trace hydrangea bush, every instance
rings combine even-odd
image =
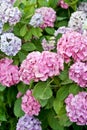
[[[87,67],[87,16],[87,0],[0,0],[0,130],[70,130],[68,129],[77,130],[86,130],[87,128]]]

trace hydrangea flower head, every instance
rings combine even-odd
[[[81,86],[79,87],[87,87],[87,63],[79,62],[74,63],[71,67],[70,65],[69,74],[69,78],[75,82],[79,85]]]
[[[36,100],[32,94],[32,90],[27,90],[26,94],[22,97],[22,102],[21,106],[23,111],[30,116],[37,115],[38,115],[40,111],[40,107],[41,107],[38,101],[39,100]]]
[[[60,70],[63,70],[63,62],[64,62],[63,58],[56,53],[47,51],[43,51],[42,53],[38,52],[33,52],[29,53],[29,54],[26,59],[25,59],[21,65],[20,69],[19,73],[20,71],[20,80],[24,82],[25,84],[29,84],[31,80],[34,80],[36,82],[41,81],[39,80],[44,81],[45,81],[50,77],[52,77],[60,74]]]
[[[63,1],[65,0],[59,0],[58,4],[61,8],[68,9],[69,7],[69,5],[68,4]]]
[[[55,47],[55,37],[51,37],[48,42],[45,38],[43,39],[41,45],[42,43],[42,47],[44,51],[50,51],[54,49]]]
[[[6,55],[11,56],[15,56],[21,48],[21,39],[17,37],[12,33],[5,33],[1,35],[0,46],[1,51],[5,53]]]
[[[12,65],[13,60],[12,62],[12,60],[7,58],[4,58],[0,60],[0,83],[5,86],[9,87],[18,83],[19,83],[19,70],[17,66],[16,65]]]
[[[66,105],[67,116],[68,116],[71,122],[74,122],[78,125],[87,125],[87,93],[85,92],[79,92],[78,94],[74,96],[73,94],[69,94],[69,95],[66,99],[65,101]]]
[[[74,30],[75,31],[77,31],[81,33],[82,31],[82,24],[83,26],[85,19],[86,21],[86,14],[82,11],[77,11],[73,13],[72,12],[70,19],[68,23],[68,26]]]
[[[77,10],[80,11],[84,11],[86,14],[87,16],[87,2],[80,2]]]
[[[16,130],[42,130],[41,126],[41,122],[36,118],[32,116],[30,116],[26,114],[25,115],[20,118],[19,118],[16,128]]]
[[[71,57],[75,60],[73,61],[86,61],[87,59],[87,48],[86,50],[87,46],[87,37],[80,34],[80,33],[73,31],[71,32],[67,32],[67,33],[62,35],[62,36],[58,41],[57,46],[57,50],[58,54],[62,55],[63,56],[66,63],[67,63],[69,62]]]
[[[54,25],[54,23],[56,19],[56,13],[52,8],[48,7],[42,7],[37,9],[36,8],[35,14],[31,19],[30,24],[34,26],[34,27],[39,26],[43,29],[47,27],[53,27]],[[36,24],[36,22],[37,22],[37,23]]]
[[[32,17],[29,24],[33,26],[34,27],[39,27],[42,23],[43,25],[44,20],[43,22],[43,16],[41,14],[37,13],[35,13]]]

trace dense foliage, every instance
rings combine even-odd
[[[87,56],[87,6],[86,0],[22,0],[0,0],[0,130],[70,130],[68,129],[77,130],[86,130],[87,120]]]

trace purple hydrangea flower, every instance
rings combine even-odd
[[[41,126],[41,122],[36,118],[32,116],[26,115],[25,115],[19,119],[17,125],[16,130],[42,130]]]
[[[87,125],[87,92],[79,92],[78,94],[74,96],[73,94],[69,94],[69,95],[66,99],[65,101],[66,105],[67,116],[68,116],[71,122],[76,122],[77,125]]]
[[[15,56],[21,48],[21,39],[17,37],[12,33],[5,33],[1,35],[0,46],[1,51],[5,53],[6,55],[11,56]]]

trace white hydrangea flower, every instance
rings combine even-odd
[[[34,27],[39,27],[43,22],[43,18],[41,14],[37,13],[35,13],[32,17],[29,23],[31,25]]]
[[[17,37],[12,33],[5,33],[1,35],[0,46],[1,51],[5,53],[6,55],[11,56],[15,56],[21,48],[21,39]]]
[[[77,10],[79,11],[83,11],[87,13],[87,2],[80,2],[80,3]],[[86,13],[86,15],[87,15],[87,14]]]
[[[82,30],[82,24],[83,26],[85,19],[86,21],[86,14],[82,11],[77,11],[73,13],[72,13],[69,21],[68,26],[74,30],[75,31],[81,32]]]

